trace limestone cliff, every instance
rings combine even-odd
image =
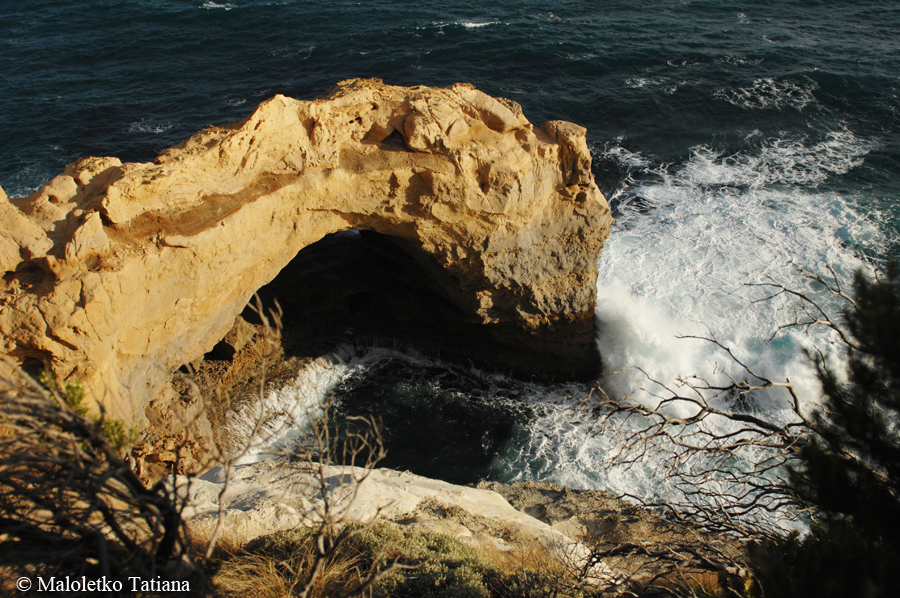
[[[429,274],[431,285],[499,347],[497,360],[520,374],[552,377],[589,376],[598,365],[593,326],[597,262],[612,221],[607,203],[592,178],[584,128],[555,120],[540,128],[528,123],[517,104],[489,96],[464,83],[442,88],[388,86],[375,79],[341,81],[321,99],[305,103],[279,95],[261,104],[245,121],[206,129],[163,153],[152,163],[121,163],[117,158],[86,158],[76,162],[28,198],[8,198],[0,190],[0,269],[5,272],[0,309],[0,351],[27,366],[46,362],[60,378],[82,378],[92,396],[117,417],[140,422],[146,402],[164,390],[174,369],[203,355],[225,336],[255,291],[273,279],[300,250],[335,232],[350,229],[372,231],[400,239]]]

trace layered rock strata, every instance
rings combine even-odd
[[[533,127],[516,103],[491,97],[464,83],[442,88],[388,86],[377,80],[349,80],[338,84],[321,99],[308,102],[277,96],[263,103],[244,121],[221,127],[212,126],[160,154],[154,163],[121,163],[117,158],[84,158],[27,198],[8,198],[0,190],[0,269],[5,273],[0,298],[0,351],[28,367],[46,363],[58,377],[83,379],[92,398],[104,405],[111,416],[141,422],[146,404],[165,390],[173,370],[206,354],[226,335],[254,293],[278,274],[299,251],[331,233],[347,230],[373,231],[396,238],[429,275],[428,284],[499,349],[499,362],[519,374],[558,378],[592,375],[599,362],[594,340],[597,262],[612,221],[607,203],[592,178],[584,128],[560,120]]]

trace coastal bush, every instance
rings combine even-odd
[[[810,432],[800,446],[799,457],[791,469],[792,488],[803,501],[816,509],[813,527],[807,536],[774,537],[751,546],[751,557],[759,584],[759,596],[773,597],[805,595],[823,597],[863,596],[872,598],[894,595],[900,585],[900,268],[895,261],[888,266],[886,276],[873,282],[858,271],[853,282],[853,300],[844,314],[849,375],[846,382],[837,376],[820,354],[813,357],[823,392],[823,406],[814,414]]]
[[[854,596],[869,598],[893,596],[900,577],[900,559],[894,541],[885,541],[883,537],[872,537],[855,524],[852,519],[831,519],[826,525],[814,523],[809,533],[802,538],[796,533],[755,542],[750,548],[750,561],[755,581],[739,595],[755,598],[839,597]]]
[[[372,570],[385,569],[393,562],[397,565],[392,572],[373,584],[370,591],[373,597],[410,598],[549,598],[553,596],[585,596],[579,589],[560,594],[562,580],[552,572],[518,567],[501,567],[486,558],[473,548],[454,538],[441,534],[405,528],[389,523],[377,523],[371,526],[351,525],[340,531],[347,538],[325,568],[329,573],[322,576],[309,597],[343,596]],[[219,594],[227,596],[250,595],[264,597],[299,596],[314,561],[316,537],[315,530],[299,529],[257,539],[243,549],[224,556],[215,581]]]
[[[0,362],[0,496],[0,568],[10,580],[19,575],[32,577],[122,581],[121,595],[134,595],[127,579],[134,576],[143,580],[181,579],[197,590],[205,585],[203,573],[194,566],[186,546],[181,510],[162,485],[147,489],[136,477],[114,443],[128,439],[123,429],[104,428],[103,419],[87,418],[80,384],[42,386],[7,360]]]

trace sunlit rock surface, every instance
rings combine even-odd
[[[467,353],[473,361],[525,376],[553,379],[591,376],[599,364],[594,338],[597,262],[612,221],[607,203],[592,178],[584,128],[560,120],[533,127],[514,102],[491,97],[464,83],[442,88],[388,86],[376,79],[341,81],[321,99],[308,102],[277,96],[263,103],[246,120],[223,127],[210,127],[163,153],[152,163],[122,163],[116,158],[82,158],[28,198],[8,198],[0,191],[0,267],[5,272],[0,309],[0,350],[29,368],[45,363],[60,377],[83,379],[93,400],[103,403],[110,415],[139,423],[148,402],[162,393],[175,369],[206,354],[227,334],[253,294],[271,280],[304,248],[334,232],[353,230],[380,232],[419,265],[421,285],[444,302],[473,333],[470,340],[453,340],[451,353]]]

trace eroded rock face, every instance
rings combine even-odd
[[[87,158],[76,162],[30,197],[9,199],[0,190],[0,267],[5,273],[0,304],[0,352],[22,362],[46,362],[60,378],[79,377],[112,416],[140,422],[145,405],[167,385],[172,370],[210,351],[229,331],[255,291],[275,277],[301,249],[331,233],[348,229],[369,230],[401,238],[433,273],[432,285],[507,351],[510,368],[522,374],[558,378],[592,375],[599,363],[594,340],[597,262],[612,221],[607,203],[592,178],[583,127],[556,120],[539,129],[528,122],[515,103],[491,97],[464,83],[445,88],[387,86],[378,80],[349,80],[338,84],[321,99],[306,103],[279,95],[263,103],[246,120],[229,126],[208,128],[163,153],[152,163],[122,163],[116,158]]]

